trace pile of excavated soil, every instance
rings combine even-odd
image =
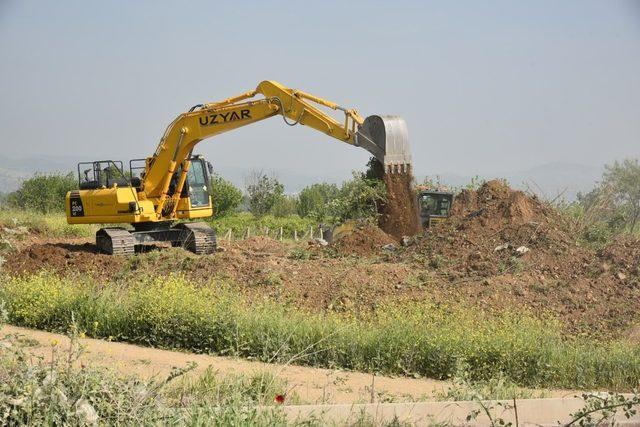
[[[477,191],[465,191],[455,200],[450,221],[433,228],[409,250],[411,256],[425,267],[431,267],[451,284],[443,300],[450,298],[474,298],[477,305],[496,308],[528,308],[537,313],[548,312],[564,320],[568,329],[578,332],[597,332],[619,333],[638,320],[637,314],[640,309],[640,272],[637,267],[640,260],[640,243],[634,239],[620,239],[599,252],[577,244],[577,238],[555,210],[533,197],[512,189],[500,181],[489,181]]]
[[[530,197],[520,191],[514,191],[501,181],[489,181],[476,191],[465,190],[455,199],[450,219],[445,223],[430,230],[413,249],[437,257],[456,260],[453,275],[466,275],[472,273],[487,277],[514,270],[521,270],[526,260],[538,272],[555,274],[558,268],[568,269],[569,274],[584,274],[583,267],[574,265],[576,260],[582,256],[588,257],[590,251],[577,245],[573,236],[567,231],[562,219],[556,211],[534,197]]]
[[[127,262],[126,258],[120,257],[115,257],[98,253],[94,244],[88,243],[77,244],[67,243],[35,243],[20,251],[9,255],[2,267],[7,272],[14,275],[30,274],[44,269],[51,272],[64,273],[71,272],[91,275],[103,279],[107,279],[120,271],[123,265]]]
[[[397,241],[379,228],[374,226],[366,226],[357,228],[338,239],[332,246],[337,249],[340,253],[361,255],[365,256],[379,254],[383,246],[390,244],[397,245]]]

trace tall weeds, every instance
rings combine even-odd
[[[66,330],[73,316],[81,329],[91,336],[160,347],[245,357],[271,362],[289,363],[445,379],[455,375],[461,363],[466,364],[471,380],[485,380],[500,376],[523,386],[629,389],[637,386],[640,378],[640,349],[622,342],[602,344],[583,340],[568,340],[560,334],[558,325],[551,321],[538,320],[523,313],[486,314],[461,308],[422,304],[383,307],[367,319],[346,318],[339,315],[319,315],[270,303],[248,305],[228,286],[222,283],[200,287],[179,276],[142,280],[120,290],[108,284],[100,288],[90,283],[42,274],[30,277],[6,279],[0,291],[0,298],[5,301],[10,320],[14,324],[50,330]]]

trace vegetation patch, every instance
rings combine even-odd
[[[94,225],[72,225],[68,224],[64,212],[49,213],[44,215],[40,212],[16,209],[0,209],[0,235],[13,239],[22,239],[27,237],[31,233],[51,237],[86,237],[93,236],[99,227]]]
[[[84,349],[77,343],[78,332],[71,326],[71,346],[63,348],[56,342],[51,342],[51,360],[33,359],[18,336],[7,336],[0,339],[0,412],[4,425],[210,425],[288,425],[285,415],[276,407],[267,407],[276,403],[286,385],[269,374],[259,373],[249,376],[233,376],[221,378],[209,369],[195,380],[182,376],[196,365],[174,369],[168,377],[142,380],[134,376],[119,375],[108,369],[78,364]]]
[[[125,288],[107,285],[99,287],[88,281],[64,279],[46,273],[29,277],[5,279],[0,296],[6,302],[10,320],[13,324],[50,330],[67,330],[73,318],[80,329],[91,336],[161,347],[245,357],[268,362],[278,362],[443,379],[455,377],[464,363],[470,382],[501,378],[522,386],[539,387],[630,389],[637,386],[640,375],[640,350],[621,341],[601,343],[563,337],[557,324],[550,320],[540,320],[521,313],[486,314],[482,312],[425,303],[380,307],[375,313],[358,317],[334,314],[316,314],[267,302],[249,305],[224,283],[199,286],[177,275],[133,283]]]

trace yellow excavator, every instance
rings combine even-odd
[[[130,224],[134,228],[110,227],[99,229],[96,234],[96,244],[99,251],[108,254],[133,254],[137,246],[167,242],[199,254],[213,253],[216,248],[215,232],[204,222],[180,221],[206,218],[213,215],[209,179],[213,167],[202,157],[193,153],[195,146],[204,139],[272,117],[281,116],[287,125],[305,125],[343,142],[366,149],[383,164],[387,173],[403,173],[410,170],[411,162],[406,125],[402,118],[395,116],[370,116],[365,119],[354,109],[346,109],[334,103],[304,92],[285,87],[275,81],[263,81],[253,90],[219,102],[200,104],[181,114],[168,126],[153,155],[145,159],[134,159],[129,162],[129,170],[125,171],[121,161],[102,160],[78,164],[79,190],[69,192],[66,197],[67,222],[71,224]],[[320,106],[344,112],[344,119],[342,123],[321,110]]]

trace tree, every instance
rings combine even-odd
[[[616,205],[623,209],[626,225],[628,226],[631,233],[635,232],[640,216],[640,165],[637,159],[626,159],[621,162],[616,161],[611,165],[606,165],[602,183],[603,187],[611,187]]]
[[[339,189],[337,185],[325,183],[317,183],[306,187],[299,193],[297,211],[301,217],[311,217],[319,221],[325,220],[329,213],[328,206],[332,201],[338,197]]]
[[[19,189],[11,193],[7,197],[7,202],[10,206],[22,209],[26,209],[35,210],[45,214],[55,211],[64,211],[66,192],[76,189],[78,184],[72,172],[66,175],[58,174],[36,174],[35,176],[24,181]]]
[[[286,217],[297,214],[298,203],[298,199],[296,196],[288,195],[283,195],[282,197],[278,197],[269,212],[276,217]]]
[[[241,190],[235,186],[235,185],[218,174],[214,173],[211,177],[210,188],[210,192],[212,196],[215,217],[220,217],[236,211],[243,201],[243,195]]]
[[[367,174],[354,172],[352,180],[344,182],[340,188],[338,196],[328,206],[328,210],[333,222],[343,222],[350,219],[368,219],[377,218],[379,204],[386,199],[386,187],[383,181],[379,179],[373,179],[367,178]]]
[[[258,217],[270,213],[273,207],[284,198],[284,186],[273,176],[269,176],[262,171],[252,171],[249,175],[246,182],[246,189],[248,196],[249,211]]]

